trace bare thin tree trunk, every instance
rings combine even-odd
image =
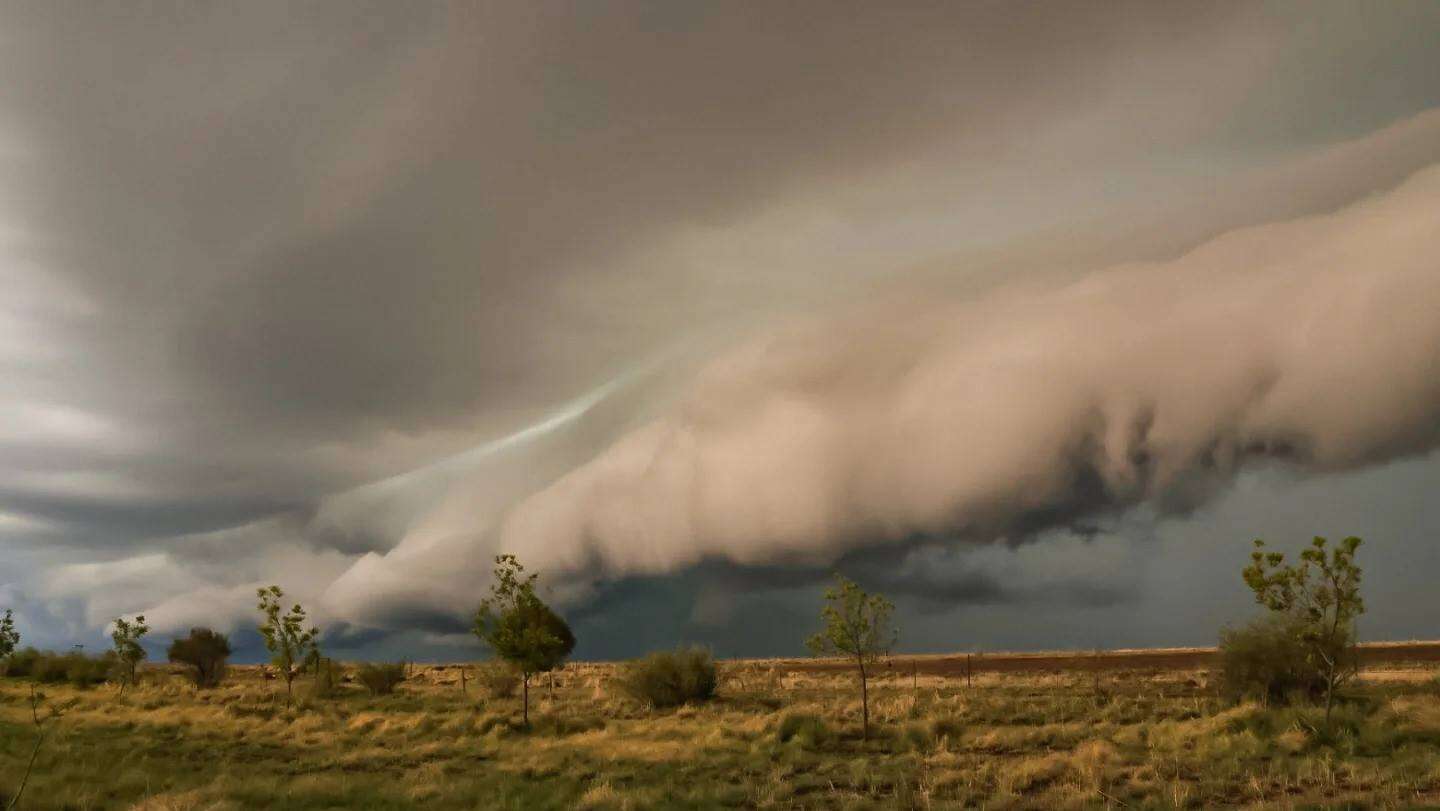
[[[37,737],[24,773],[15,794],[6,807],[6,811],[13,811],[19,807],[19,803],[27,784],[45,737],[45,728],[39,714],[40,700],[33,686],[31,688],[30,703],[33,721],[36,727]]]
[[[529,728],[528,711],[528,692],[530,677],[529,672],[522,674],[523,693],[522,710],[523,723],[525,727]]]
[[[1336,681],[1335,674],[1336,668],[1333,660],[1329,665],[1327,676],[1326,709],[1325,716],[1325,726],[1328,732],[1330,728],[1335,682]]]
[[[7,806],[7,811],[11,811],[17,808],[26,786],[44,739],[43,729],[38,735],[26,768],[15,794]]]
[[[859,662],[860,681],[862,693],[862,739],[868,741],[869,718],[868,715],[868,693],[867,676],[862,658]]]

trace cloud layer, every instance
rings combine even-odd
[[[698,577],[707,603],[695,616],[721,618],[730,588],[811,584],[820,564],[858,565],[881,578],[931,540],[1022,539],[1082,517],[1063,537],[1087,537],[1104,515],[1137,505],[1173,512],[1201,503],[1247,462],[1283,456],[1302,470],[1350,469],[1427,448],[1429,334],[1414,312],[1435,290],[1401,247],[1434,252],[1425,238],[1365,221],[1365,212],[1421,196],[1440,153],[1440,10],[1433,4],[1078,4],[792,3],[763,11],[679,2],[484,5],[324,1],[151,9],[9,6],[0,19],[0,539],[0,594],[49,645],[95,633],[112,614],[147,610],[175,630],[190,622],[243,623],[253,584],[281,579],[355,645],[413,645],[462,628],[496,549],[512,548],[555,573],[556,596],[582,613],[625,592],[675,596]],[[1044,566],[975,562],[957,552],[956,577],[981,592],[1036,596]],[[696,564],[704,571],[637,585],[632,578]],[[1321,220],[1308,220],[1381,192],[1390,196]],[[915,594],[963,593],[917,581]],[[1321,388],[1370,385],[1362,397]],[[1081,582],[1054,589],[1088,600]]]
[[[666,572],[716,556],[747,564],[804,561],[823,565],[860,546],[938,536],[1002,537],[1149,501],[1169,510],[1193,508],[1247,465],[1278,460],[1312,471],[1342,470],[1428,452],[1440,437],[1440,176],[1439,164],[1418,174],[1392,192],[1327,216],[1241,230],[1204,244],[1174,262],[1118,267],[1055,287],[1016,286],[956,304],[897,304],[839,319],[822,319],[751,344],[709,367],[681,405],[521,505],[504,526],[500,547],[552,568],[624,574]]]

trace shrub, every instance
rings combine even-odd
[[[834,736],[829,727],[818,717],[810,714],[790,713],[783,717],[777,729],[777,740],[781,743],[787,743],[793,740],[806,749],[814,749],[822,747],[832,740]]]
[[[332,697],[339,691],[344,672],[343,666],[337,664],[331,659],[327,657],[320,657],[314,666],[315,678],[310,688],[309,697],[313,699],[327,699]]]
[[[1220,690],[1229,699],[1253,698],[1284,704],[1293,697],[1312,699],[1325,693],[1325,676],[1312,660],[1311,646],[1305,643],[1303,622],[1284,615],[1273,615],[1252,622],[1242,628],[1222,630],[1219,650],[1221,669]]]
[[[56,684],[65,682],[69,668],[68,656],[51,653],[40,653],[34,660],[31,666],[29,675],[36,681],[46,684]]]
[[[112,651],[98,657],[89,657],[79,653],[58,654],[49,652],[41,652],[31,648],[15,654],[12,660],[10,674],[19,677],[29,677],[39,682],[50,684],[68,683],[76,687],[85,688],[104,683],[114,675],[118,675],[118,660]]]
[[[707,700],[713,696],[717,681],[715,664],[710,651],[697,647],[658,652],[627,664],[617,679],[618,685],[624,693],[655,708],[665,708]]]
[[[953,742],[958,742],[964,733],[965,727],[961,721],[952,717],[942,717],[931,720],[929,726],[931,736],[936,739],[948,739]]]
[[[13,677],[26,678],[33,676],[35,667],[39,659],[43,654],[32,646],[12,653],[7,663],[6,675]]]
[[[500,730],[502,735],[506,732],[515,731],[515,727],[511,723],[510,719],[503,715],[487,715],[479,720],[476,724],[475,729],[476,733],[480,735],[486,735],[495,730]]]
[[[514,696],[520,684],[520,676],[513,668],[506,664],[498,662],[494,662],[478,667],[476,675],[476,681],[489,698],[504,698]]]
[[[1359,591],[1362,571],[1355,561],[1355,553],[1363,541],[1353,535],[1327,551],[1327,538],[1315,537],[1296,565],[1285,565],[1283,553],[1266,553],[1264,540],[1255,539],[1251,565],[1243,573],[1246,584],[1254,591],[1256,602],[1285,617],[1295,626],[1297,639],[1304,645],[1311,671],[1323,681],[1321,692],[1325,699],[1325,725],[1330,725],[1337,689],[1359,674],[1354,622],[1366,609]]]
[[[217,686],[223,681],[228,658],[231,652],[227,636],[206,628],[192,628],[188,637],[174,640],[168,650],[168,661],[190,666],[193,670],[191,677],[197,688],[209,688]]]
[[[355,678],[374,695],[388,695],[393,693],[395,689],[405,678],[405,665],[401,663],[367,663],[359,667]]]
[[[604,729],[607,725],[603,718],[592,716],[568,716],[546,715],[537,719],[533,727],[533,732],[546,733],[558,736],[563,736],[577,734]]]
[[[911,750],[924,753],[929,752],[935,748],[937,740],[931,725],[919,722],[912,722],[905,725],[897,737],[897,741],[900,745],[900,751]]]

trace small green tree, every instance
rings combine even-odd
[[[1353,561],[1362,539],[1351,536],[1327,551],[1327,539],[1317,536],[1301,554],[1298,565],[1285,565],[1283,553],[1266,552],[1264,540],[1255,540],[1250,565],[1243,572],[1244,581],[1254,591],[1256,602],[1275,612],[1291,616],[1297,621],[1296,631],[1305,648],[1309,664],[1321,678],[1325,695],[1325,725],[1329,726],[1336,689],[1358,673],[1359,665],[1354,623],[1365,607],[1360,592],[1361,570]]]
[[[257,590],[258,603],[257,608],[264,616],[264,621],[258,628],[272,657],[272,662],[280,672],[287,689],[287,707],[291,705],[293,698],[293,681],[296,675],[297,664],[306,662],[313,652],[318,652],[319,629],[314,627],[305,630],[307,615],[300,603],[295,603],[288,612],[282,613],[282,600],[285,595],[278,585],[271,586]]]
[[[20,641],[21,637],[14,624],[12,610],[7,609],[0,619],[0,665],[4,665],[8,668],[9,661]]]
[[[566,622],[535,594],[536,573],[525,577],[523,568],[515,555],[497,555],[490,597],[483,599],[476,615],[473,631],[484,645],[520,673],[523,687],[523,721],[528,726],[528,689],[532,675],[560,667],[575,646],[575,637]]]
[[[817,656],[839,655],[853,660],[857,668],[862,701],[862,736],[868,740],[869,725],[868,704],[868,682],[869,668],[892,647],[899,635],[892,625],[893,604],[880,594],[868,594],[854,582],[836,572],[834,585],[825,592],[826,603],[821,613],[825,628],[807,641],[807,646]]]
[[[140,639],[148,633],[149,628],[143,615],[137,615],[133,622],[128,622],[123,618],[116,618],[111,635],[117,659],[122,693],[125,686],[136,684],[138,666],[148,655],[140,643]]]

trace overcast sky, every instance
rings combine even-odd
[[[1292,550],[1316,534],[1366,537],[1367,638],[1440,637],[1440,457],[1440,3],[1129,3],[411,3],[377,2],[110,4],[0,1],[0,598],[35,645],[97,644],[115,616],[146,613],[158,642],[200,623],[251,637],[255,587],[277,582],[312,608],[338,655],[448,658],[476,655],[467,627],[497,551],[518,553],[576,627],[582,656],[615,657],[689,640],[731,655],[798,653],[816,621],[818,593],[835,568],[896,597],[905,651],[1200,644],[1253,610],[1238,575],[1253,536]]]

